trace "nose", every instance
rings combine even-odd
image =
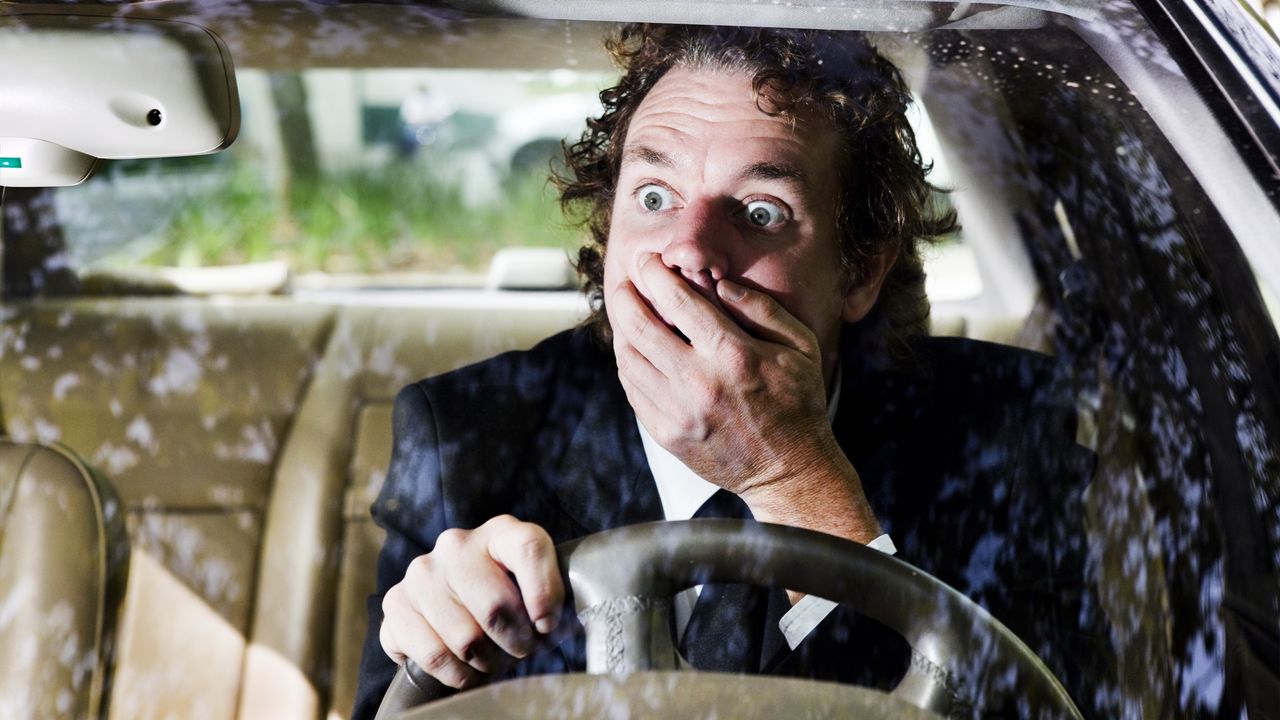
[[[714,294],[715,283],[729,275],[729,251],[737,229],[711,201],[696,205],[687,205],[670,228],[671,234],[661,253],[664,265],[680,272],[689,282],[703,291]]]

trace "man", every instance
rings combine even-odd
[[[401,158],[410,159],[414,157],[421,146],[431,144],[436,140],[441,126],[455,111],[455,107],[449,98],[432,92],[427,84],[421,83],[401,103],[398,114],[399,124],[397,144],[397,150]]]
[[[373,514],[389,533],[380,561],[356,717],[370,717],[398,662],[410,657],[448,687],[472,687],[494,676],[582,669],[581,641],[548,642],[566,601],[553,546],[591,532],[642,521],[687,518],[714,504],[762,520],[825,532],[892,552],[944,578],[1009,622],[1068,680],[1074,679],[1072,653],[1045,617],[1080,612],[1079,593],[1064,591],[1080,549],[1029,543],[1078,488],[1081,471],[1069,398],[1043,358],[1005,348],[924,338],[928,314],[918,244],[954,229],[954,218],[929,215],[931,188],[904,113],[911,99],[899,72],[861,38],[809,32],[642,26],[626,28],[609,46],[625,73],[618,85],[602,93],[606,111],[568,153],[572,175],[562,186],[566,206],[585,204],[594,241],[578,258],[597,309],[585,327],[550,338],[527,353],[514,353],[408,387],[397,398],[392,467]],[[706,656],[713,669],[763,670],[891,685],[907,664],[901,641],[842,607],[781,591],[751,606],[766,618],[761,637]],[[677,613],[679,626],[698,627],[702,602]]]

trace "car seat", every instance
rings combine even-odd
[[[0,717],[21,720],[28,718],[51,720],[99,716],[104,703],[116,612],[127,572],[128,547],[121,504],[104,478],[64,446],[18,442],[0,437],[0,669]]]

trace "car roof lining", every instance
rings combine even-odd
[[[759,4],[758,0],[651,0],[647,3],[621,6],[599,3],[592,0],[481,0],[466,3],[468,8],[480,8],[527,17],[618,22],[629,21],[682,24],[730,24],[759,26],[880,31],[915,31],[940,28],[947,23],[981,15],[993,10],[1018,10],[1026,17],[1047,14],[1061,14],[1092,21],[1101,15],[1101,3],[1094,0],[1064,2],[1060,0],[1005,0],[1001,2],[951,2],[947,0],[859,0],[855,4],[844,0],[789,0],[785,3]]]
[[[286,0],[268,3],[239,0],[154,0],[143,2],[26,3],[0,6],[0,15],[16,18],[25,15],[86,15],[125,19],[144,18],[190,23],[213,30],[229,45],[238,66],[275,70],[329,67],[399,67],[548,69],[569,66],[584,70],[609,70],[612,66],[598,45],[603,26],[627,20],[693,24],[723,24],[853,30],[897,33],[944,29],[1024,29],[1054,24],[1055,19],[1097,19],[1101,14],[1093,1],[1070,3],[1046,0],[1012,0],[1000,3],[935,2],[928,0],[861,0],[852,8],[847,2],[800,0],[766,5],[738,0],[653,0],[642,5],[597,3],[589,0],[486,0],[404,4]]]

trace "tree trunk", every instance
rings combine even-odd
[[[286,165],[284,196],[289,197],[292,186],[314,180],[319,173],[319,164],[310,120],[307,109],[307,94],[302,75],[296,72],[276,72],[270,74],[271,93],[275,104]]]

